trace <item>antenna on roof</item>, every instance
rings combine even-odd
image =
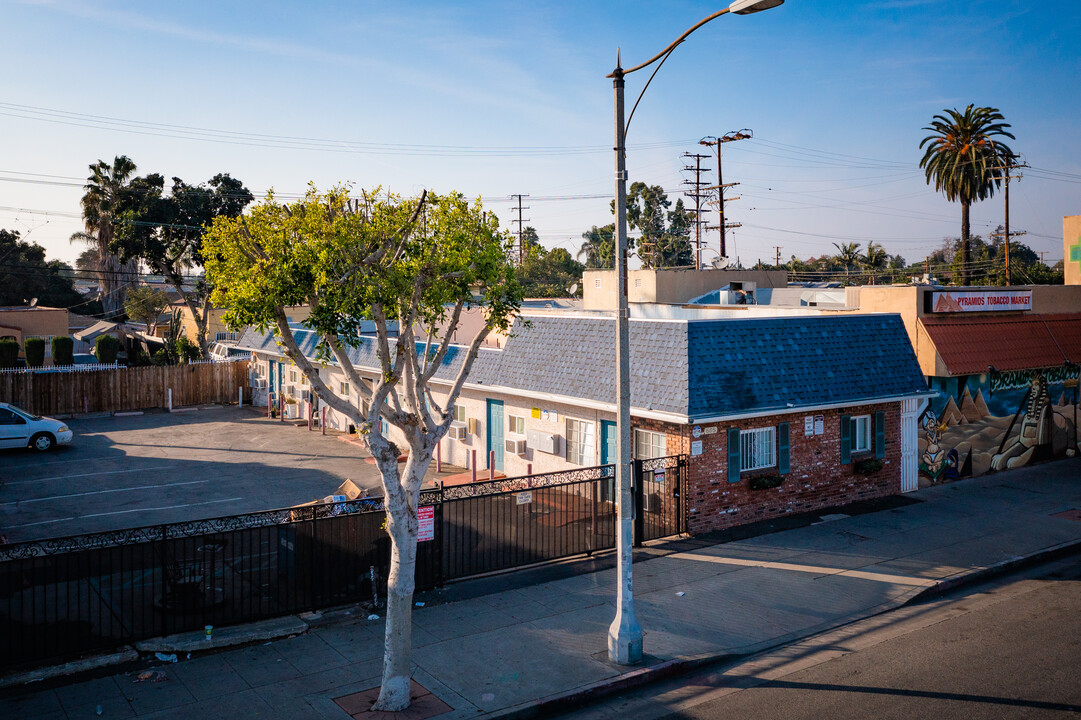
[[[574,283],[573,285],[568,288],[568,293],[573,296],[577,294],[578,288],[578,283]]]
[[[714,269],[723,269],[728,268],[731,264],[731,259],[727,257],[718,257],[710,261]]]

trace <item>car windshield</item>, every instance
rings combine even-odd
[[[43,417],[34,415],[18,407],[9,404],[7,407],[13,412],[20,415],[28,420],[33,420],[35,421],[43,419],[41,418]]]

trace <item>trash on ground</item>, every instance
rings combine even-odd
[[[381,617],[377,614],[370,614],[367,619],[370,620],[377,620]]]
[[[685,596],[685,592],[681,591],[680,591],[675,594],[680,597],[681,597]]]
[[[178,661],[177,654],[165,654],[160,652],[156,652],[155,656],[159,661],[175,663]]]
[[[167,675],[164,671],[147,670],[139,673],[133,681],[134,683],[148,682],[161,682],[169,679]]]
[[[417,607],[424,607],[426,603],[422,602],[417,602],[415,603]]]

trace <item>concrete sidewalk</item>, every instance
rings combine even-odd
[[[917,491],[915,504],[717,545],[690,541],[643,549],[634,565],[636,612],[645,632],[646,664],[634,669],[607,662],[606,630],[614,615],[615,572],[611,569],[414,609],[415,681],[430,693],[416,702],[442,719],[541,714],[555,710],[560,700],[638,681],[699,662],[762,650],[899,606],[917,596],[1009,563],[1081,544],[1081,461],[1067,460]],[[0,717],[22,718],[131,717],[166,718],[350,718],[335,700],[380,684],[383,621],[353,620],[311,625],[305,634],[177,662],[139,667],[161,671],[160,682],[139,681],[137,670],[45,689],[32,684],[0,701]]]

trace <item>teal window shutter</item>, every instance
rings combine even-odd
[[[739,482],[741,469],[740,432],[739,428],[730,428],[728,431],[728,482]]]
[[[789,424],[788,422],[783,422],[777,425],[777,437],[778,449],[777,458],[778,474],[784,475],[790,472]]]
[[[882,460],[885,456],[885,411],[879,411],[875,413],[874,422],[874,426],[875,437],[874,441],[875,457]]]
[[[850,415],[842,415],[840,419],[840,460],[841,464],[850,464],[851,460],[851,446],[852,424]]]

